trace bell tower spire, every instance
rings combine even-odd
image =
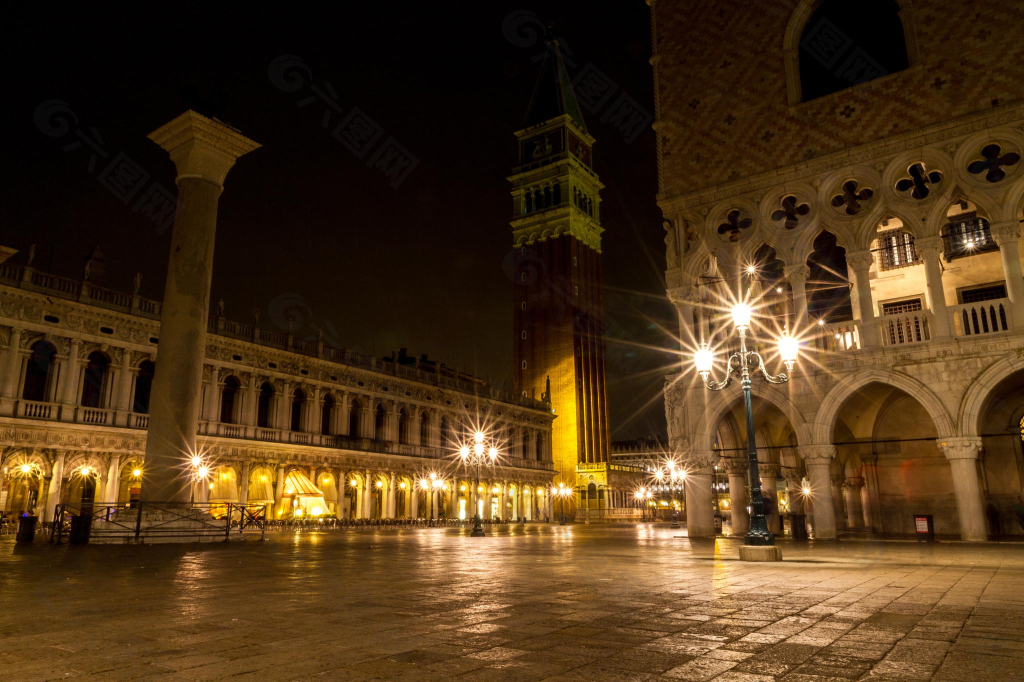
[[[553,429],[552,456],[561,481],[583,489],[588,484],[578,476],[582,470],[607,478],[607,467],[593,466],[608,462],[609,436],[605,372],[601,254],[600,191],[603,187],[592,166],[593,137],[588,133],[557,39],[549,33],[547,53],[531,98],[523,128],[515,133],[518,143],[518,163],[511,177],[513,205],[512,226],[514,250],[516,391],[529,397],[549,396],[556,418]]]

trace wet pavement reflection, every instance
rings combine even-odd
[[[11,537],[0,538],[0,679],[27,680],[64,678],[213,680],[236,676],[258,679],[563,679],[640,680],[655,679],[810,682],[843,679],[1024,680],[1024,595],[1024,545],[841,542],[824,545],[783,543],[784,563],[758,564],[738,562],[738,539],[692,540],[665,525],[533,525],[505,527],[479,539],[460,529],[268,533],[268,541],[194,546],[15,546]]]

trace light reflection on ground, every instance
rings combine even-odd
[[[872,672],[924,680],[941,668],[944,679],[958,679],[972,669],[987,671],[974,679],[1018,679],[1024,612],[1019,586],[1024,576],[1024,556],[1019,545],[989,545],[846,542],[815,546],[782,543],[785,563],[751,564],[737,561],[738,539],[692,540],[665,524],[580,525],[532,524],[488,531],[489,537],[473,538],[460,529],[270,533],[268,541],[195,546],[16,547],[9,537],[0,539],[0,666],[4,679],[36,679],[93,674],[106,680],[169,674],[171,679],[219,679],[248,673],[260,679],[292,679],[324,674],[324,679],[446,679],[463,674],[488,679],[647,679],[665,672],[670,678],[732,680],[854,678]]]

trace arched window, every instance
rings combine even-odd
[[[540,210],[543,205],[543,196],[541,191],[542,190],[538,189],[533,192],[534,198],[534,210]]]
[[[302,432],[302,420],[306,396],[304,392],[301,388],[296,388],[293,394],[290,419],[290,429],[294,432]]]
[[[220,422],[226,424],[232,424],[236,423],[235,414],[237,398],[241,385],[239,379],[233,376],[230,376],[225,379],[221,395],[220,416]]]
[[[536,435],[536,452],[535,452],[537,461],[542,461],[544,458],[543,454],[544,452],[544,434],[538,431]]]
[[[533,211],[533,198],[531,193],[528,191],[524,193],[524,213],[529,213]]]
[[[529,436],[528,432],[524,431],[520,443],[520,457],[523,459],[528,459],[529,453],[528,451],[529,447]]]
[[[445,448],[451,447],[452,443],[451,427],[447,417],[442,417],[440,425],[440,447]]]
[[[561,191],[561,187],[559,183],[556,183],[553,187],[553,204],[558,205],[562,203]]]
[[[547,208],[552,205],[552,191],[550,186],[544,188],[544,207]]]
[[[803,28],[798,49],[800,89],[803,101],[809,101],[908,68],[909,62],[906,40],[899,5],[895,0],[862,0],[856,4],[842,0],[823,0]]]
[[[386,440],[386,424],[387,420],[386,409],[383,404],[378,404],[375,411],[374,428],[374,439],[381,441]]]
[[[806,287],[807,295],[808,314],[814,319],[823,319],[827,322],[847,321],[852,319],[852,308],[845,249],[839,246],[834,235],[824,230],[813,242],[813,253],[808,257],[809,274]]]
[[[155,364],[151,361],[147,360],[140,363],[136,381],[136,385],[133,403],[133,412],[140,414],[148,414],[153,380],[155,372]]]
[[[31,346],[31,353],[27,361],[24,386],[22,396],[26,400],[44,402],[48,400],[53,366],[53,358],[56,353],[56,349],[50,342],[40,340]],[[69,362],[75,362],[76,358],[72,358]],[[15,353],[18,349],[13,349]]]
[[[398,417],[398,438],[400,444],[409,444],[409,419],[406,411],[404,408],[400,410]]]
[[[897,219],[886,219],[885,224],[892,229],[880,229],[874,250],[878,255],[878,266],[880,271],[887,271],[906,267],[918,264],[921,260],[917,253],[913,235],[901,229],[902,225]]]
[[[348,435],[353,438],[358,438],[362,437],[360,426],[360,417],[363,407],[362,402],[357,399],[352,399],[350,408],[349,419],[349,428]]]
[[[258,398],[257,413],[257,427],[270,428],[270,424],[272,405],[275,391],[272,385],[268,382],[264,382],[260,388],[260,393]]]
[[[431,424],[429,412],[424,411],[421,415],[420,428],[420,444],[425,446],[430,445],[430,430]]]
[[[100,408],[102,405],[110,361],[104,353],[96,351],[89,355],[83,378],[81,401],[82,407]]]
[[[942,229],[941,234],[943,245],[943,256],[947,262],[956,258],[969,256],[988,251],[999,250],[992,236],[989,221],[977,215],[976,211],[972,210],[959,211],[951,209],[948,221]]]
[[[320,432],[324,435],[331,435],[331,427],[333,410],[335,405],[335,400],[331,394],[326,394],[324,397],[321,410],[321,417]]]

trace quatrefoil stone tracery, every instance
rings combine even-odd
[[[985,172],[985,179],[990,183],[995,183],[1005,179],[1006,171],[1002,168],[1016,165],[1020,160],[1020,155],[1013,152],[1003,153],[999,144],[989,144],[982,149],[980,153],[983,158],[970,163],[967,168],[969,173],[977,175]]]
[[[742,231],[748,229],[752,223],[751,217],[741,217],[741,213],[739,209],[733,209],[726,215],[726,222],[719,225],[716,232],[721,236],[728,236],[728,240],[732,242],[738,241],[742,235]]]
[[[800,219],[810,213],[810,206],[807,202],[800,203],[795,195],[787,195],[781,201],[781,207],[771,214],[771,219],[776,222],[782,221],[785,228],[791,230],[799,226]]]
[[[861,188],[857,180],[848,180],[842,186],[841,193],[832,197],[830,204],[837,209],[845,207],[845,213],[852,216],[857,214],[861,211],[863,204],[869,201],[873,197],[874,193],[872,189],[866,187]]]
[[[943,176],[941,172],[936,170],[928,171],[923,162],[918,162],[908,167],[908,176],[897,181],[895,188],[898,192],[904,193],[909,191],[912,198],[916,200],[922,200],[928,197],[931,191],[931,187],[941,182]]]

